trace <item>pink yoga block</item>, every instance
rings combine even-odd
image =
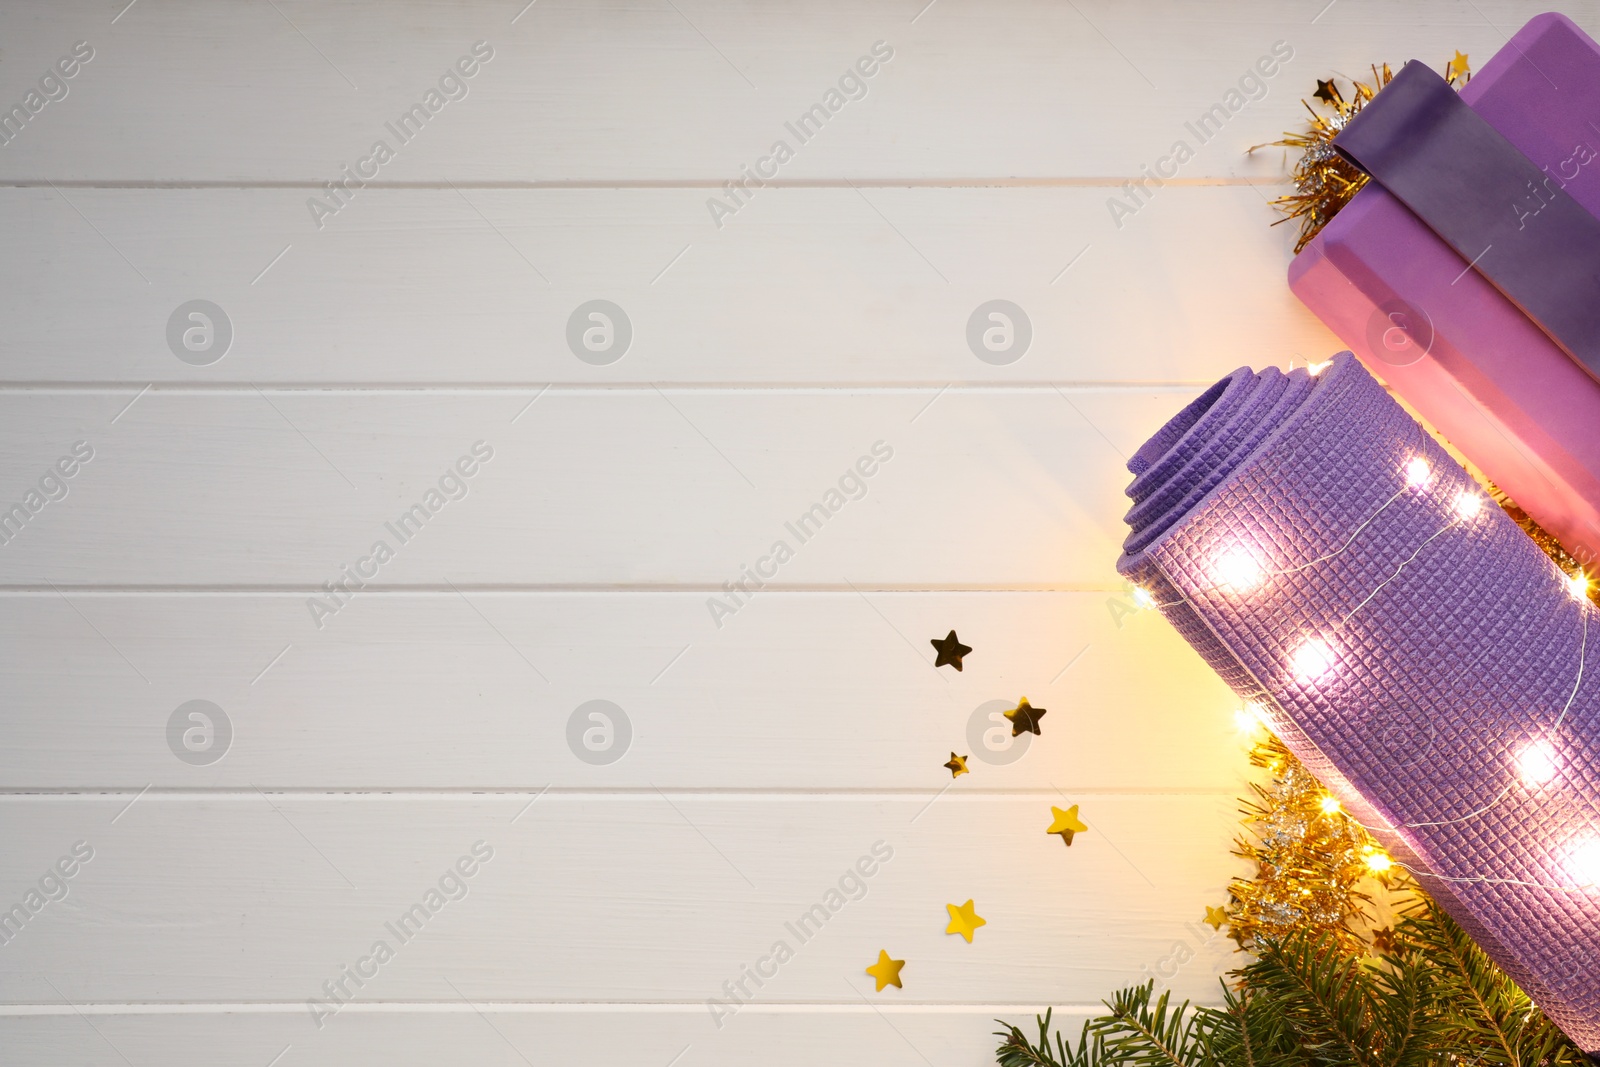
[[[1585,563],[1600,559],[1600,385],[1406,207],[1371,181],[1291,263],[1289,286],[1356,354],[1366,366],[1544,527]],[[1600,46],[1562,14],[1548,13],[1534,17],[1461,90],[1462,99],[1593,214],[1600,215]]]

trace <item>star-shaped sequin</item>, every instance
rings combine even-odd
[[[949,934],[959,934],[970,944],[973,939],[973,932],[978,928],[986,925],[987,921],[976,913],[973,899],[969,899],[964,905],[948,904],[946,906],[950,921],[945,932]]]
[[[1025,732],[1041,735],[1039,721],[1046,713],[1046,709],[1032,707],[1025,696],[1020,699],[1017,707],[1004,713],[1005,717],[1012,722],[1012,737],[1019,736]]]
[[[1061,836],[1068,847],[1072,844],[1075,834],[1087,831],[1088,827],[1078,817],[1079,804],[1065,810],[1052,806],[1053,822],[1045,832]]]
[[[943,766],[951,771],[953,779],[969,772],[967,765],[968,756],[957,754],[951,751],[950,758]]]
[[[972,648],[961,643],[957,637],[956,631],[951,630],[945,639],[930,639],[930,643],[937,651],[935,667],[951,665],[958,671],[963,671],[962,658],[971,652]]]
[[[903,988],[899,975],[905,961],[891,959],[886,951],[881,950],[877,963],[866,968],[865,972],[876,980],[876,991],[881,992],[886,986],[891,984],[898,988]]]

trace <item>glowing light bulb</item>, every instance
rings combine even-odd
[[[1454,511],[1460,520],[1470,520],[1476,517],[1481,511],[1483,504],[1483,499],[1478,493],[1471,491],[1465,491],[1457,496],[1454,505]]]
[[[1431,468],[1427,460],[1419,456],[1411,459],[1407,464],[1405,470],[1405,476],[1406,484],[1412,488],[1419,488],[1424,486],[1429,482],[1431,474]]]
[[[1266,724],[1266,717],[1264,711],[1259,704],[1250,701],[1235,711],[1234,716],[1236,725],[1241,733],[1250,734]]]
[[[1534,787],[1545,785],[1556,777],[1559,770],[1555,748],[1550,744],[1542,741],[1533,743],[1524,748],[1517,756],[1519,775],[1526,785]]]
[[[1308,364],[1307,369],[1309,376],[1316,377],[1333,364],[1333,360],[1328,360],[1320,362]]]
[[[1588,597],[1589,579],[1581,570],[1564,579],[1569,594],[1576,600],[1581,601]]]
[[[1319,805],[1321,810],[1324,814],[1331,815],[1338,813],[1342,808],[1338,799],[1331,795],[1325,795],[1320,798]]]
[[[1567,874],[1580,887],[1592,887],[1600,883],[1600,837],[1588,835],[1574,841],[1567,851],[1565,866]]]
[[[1132,592],[1133,598],[1139,608],[1146,609],[1156,608],[1156,601],[1152,594],[1142,587],[1134,586]]]
[[[1315,682],[1331,671],[1334,665],[1334,652],[1324,640],[1312,638],[1301,645],[1291,656],[1291,664],[1296,680],[1304,684]]]
[[[1243,545],[1234,545],[1218,556],[1212,569],[1218,585],[1229,588],[1237,592],[1248,592],[1261,585],[1265,577],[1264,569],[1252,554]]]
[[[1365,857],[1365,863],[1369,871],[1375,874],[1382,874],[1392,869],[1394,865],[1393,859],[1381,850],[1372,850]]]

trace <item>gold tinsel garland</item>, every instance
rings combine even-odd
[[[1310,124],[1304,132],[1286,132],[1282,139],[1249,149],[1277,146],[1297,149],[1301,153],[1291,172],[1296,191],[1271,202],[1285,216],[1273,225],[1299,218],[1300,231],[1294,250],[1297,255],[1365,184],[1368,176],[1338,154],[1331,144],[1352,118],[1394,77],[1387,63],[1372,67],[1372,84],[1351,80],[1351,96],[1347,101],[1335,79],[1319,80],[1315,96],[1331,109],[1327,114],[1319,113],[1307,100],[1301,100],[1310,115]],[[1444,78],[1450,85],[1458,87],[1471,79],[1467,56],[1459,52],[1445,67]]]
[[[1252,783],[1253,799],[1244,800],[1245,822],[1252,835],[1237,839],[1234,853],[1256,865],[1253,877],[1236,879],[1230,886],[1229,935],[1247,950],[1259,939],[1280,939],[1294,931],[1327,932],[1337,937],[1346,953],[1360,954],[1376,943],[1380,947],[1387,931],[1373,929],[1372,890],[1390,894],[1410,888],[1410,882],[1394,872],[1373,870],[1385,862],[1384,853],[1361,827],[1331,803],[1326,789],[1276,737],[1269,735],[1251,750],[1251,764],[1265,769],[1271,778],[1267,785]]]

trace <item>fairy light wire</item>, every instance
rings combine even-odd
[[[1529,888],[1534,888],[1566,893],[1587,892],[1592,889],[1594,885],[1562,885],[1509,878],[1498,878],[1486,876],[1447,876],[1413,867],[1391,857],[1392,865],[1400,868],[1420,879],[1431,878],[1437,881],[1455,884],[1494,885],[1506,885]]]
[[[1395,581],[1409,564],[1415,561],[1426,547],[1445,533],[1463,523],[1465,519],[1457,519],[1447,524],[1420,544],[1412,554],[1399,564],[1394,573],[1384,580],[1364,599],[1343,618],[1330,632],[1336,632],[1349,622],[1352,617],[1374,599],[1386,586]]]
[[[1556,720],[1548,730],[1552,735],[1559,730],[1581,689],[1585,666],[1587,635],[1590,612],[1580,603],[1581,629],[1577,674],[1571,693]],[[1478,810],[1455,819],[1426,822],[1419,822],[1399,824],[1403,828],[1419,828],[1452,825],[1468,821],[1487,813],[1513,792],[1518,782],[1514,777],[1503,790],[1488,804]]]
[[[1352,547],[1357,539],[1396,501],[1413,490],[1423,488],[1427,483],[1423,482],[1415,486],[1407,484],[1388,498],[1351,533],[1340,547],[1331,552],[1299,564],[1272,570],[1262,569],[1258,577],[1259,582],[1270,578],[1299,573],[1342,556]],[[1158,601],[1145,590],[1136,586],[1136,592],[1142,592],[1149,600],[1150,607],[1157,610],[1181,604],[1193,605],[1189,597],[1181,596],[1174,600],[1162,602]],[[1230,583],[1215,583],[1211,588],[1227,588]]]

